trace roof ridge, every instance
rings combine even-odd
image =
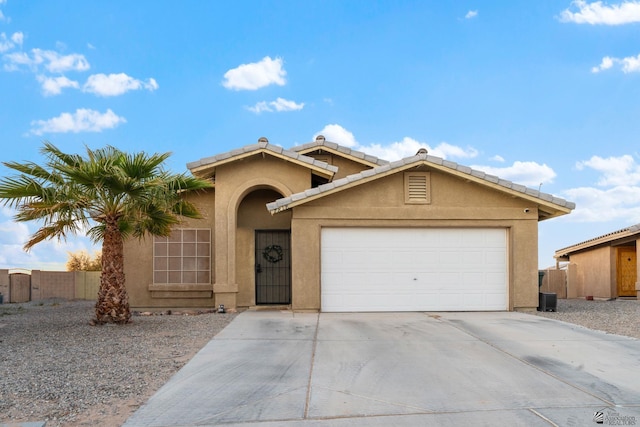
[[[314,141],[300,145],[292,147],[291,150],[296,152],[317,147],[323,147],[331,149],[375,164],[381,165],[389,163],[389,161],[368,154],[361,151],[352,149],[348,147],[326,140],[324,136],[318,135]]]
[[[610,237],[627,232],[632,233],[632,234],[640,231],[640,223],[617,230],[595,237],[576,243],[572,245],[561,248],[555,251],[556,254],[563,252],[565,252],[569,249],[578,247],[583,245]],[[606,240],[604,243],[610,240]]]
[[[189,170],[203,166],[212,165],[221,161],[242,155],[263,150],[269,152],[280,155],[333,172],[334,173],[338,171],[338,167],[329,164],[309,156],[285,149],[283,147],[269,143],[267,139],[262,136],[257,143],[251,144],[212,156],[202,158],[196,161],[190,162],[186,165]]]
[[[424,153],[418,153],[418,154],[389,163],[335,180],[329,183],[318,186],[314,195],[332,190],[357,181],[398,169],[423,161],[444,167],[500,186],[511,190],[550,202],[568,209],[575,209],[575,203],[566,200],[528,187],[508,180],[500,179],[499,177],[450,161]],[[266,208],[271,211],[284,208],[293,201],[297,201],[309,197],[295,194],[288,197],[282,198],[268,204]]]

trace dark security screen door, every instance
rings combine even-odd
[[[255,234],[256,240],[255,268],[256,274],[256,304],[291,304],[290,230],[256,230]]]

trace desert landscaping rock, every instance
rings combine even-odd
[[[205,310],[156,315],[138,313],[132,317],[132,323],[122,326],[107,325],[90,327],[89,322],[93,314],[93,303],[86,301],[42,301],[23,304],[0,304],[0,423],[46,421],[46,426],[120,426],[199,350],[234,318],[234,313],[220,314]],[[536,312],[532,314],[580,325],[614,334],[640,338],[637,326],[640,321],[640,302],[633,300],[595,301],[577,300],[558,300],[557,312]]]
[[[93,301],[56,301],[50,300],[18,304],[0,304],[0,423],[46,421],[46,426],[82,426],[86,425],[119,426],[216,334],[230,322],[235,314],[218,314],[207,311],[157,316],[132,316],[132,323],[122,326],[109,325],[91,326],[89,322],[93,314]]]
[[[640,322],[640,302],[636,300],[624,299],[610,300],[560,299],[558,303],[557,312],[535,312],[537,315],[583,326],[592,329],[603,331],[611,334],[622,335],[640,339],[640,330],[638,326]]]

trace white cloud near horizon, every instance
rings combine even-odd
[[[640,1],[634,0],[630,0],[624,1],[618,4],[606,4],[601,1],[597,1],[589,3],[584,0],[575,0],[571,2],[571,7],[561,12],[559,18],[560,22],[568,22],[580,24],[601,25],[622,25],[632,23],[640,22]],[[570,10],[572,7],[577,8],[576,13]]]
[[[591,170],[596,171],[599,175],[595,183],[596,187],[590,187],[586,186],[565,190],[562,195],[576,203],[576,208],[568,220],[576,222],[597,222],[618,221],[628,224],[640,223],[640,165],[632,155],[623,155],[617,157],[613,156],[606,158],[594,156],[587,160],[577,162],[575,166],[577,171]]]
[[[87,237],[81,236],[71,238],[66,241],[50,240],[44,241],[31,248],[29,252],[25,251],[23,247],[35,230],[36,225],[12,221],[13,212],[1,212],[0,217],[0,268],[16,268],[65,271],[69,252],[96,250],[95,246]]]
[[[247,64],[243,64],[233,69],[228,70],[224,75],[223,86],[228,89],[235,90],[256,90],[274,84],[283,87],[286,83],[286,72],[283,67],[283,62],[282,58],[273,59],[267,55],[261,61]]]
[[[72,88],[79,89],[79,83],[75,81],[71,80],[66,77],[62,76],[56,77],[47,77],[39,74],[36,78],[41,84],[42,89],[45,96],[49,96],[61,94],[63,88]]]
[[[248,110],[253,112],[257,114],[264,112],[278,112],[295,111],[303,109],[305,104],[303,103],[297,103],[294,101],[284,99],[279,97],[274,101],[269,102],[263,101],[259,102],[252,107],[247,107]]]
[[[625,74],[635,72],[640,72],[640,53],[636,56],[631,56],[623,58],[618,58],[606,56],[604,57],[599,65],[592,68],[591,71],[594,73],[598,73],[602,71],[607,70],[611,68],[616,64],[621,66],[621,69]]]
[[[581,161],[576,163],[576,169],[580,171],[589,168],[602,174],[596,184],[603,187],[608,186],[640,185],[640,166],[631,155],[623,155],[618,157],[613,157],[603,158],[599,156],[592,156],[589,160]]]
[[[46,133],[61,133],[100,132],[106,129],[110,129],[115,127],[122,123],[126,123],[126,119],[116,115],[110,108],[104,113],[89,109],[77,109],[75,113],[63,113],[59,116],[46,120],[35,120],[31,122],[32,129],[30,133],[36,135],[42,135]]]
[[[465,16],[465,19],[471,19],[479,15],[477,10],[469,10]]]
[[[567,219],[573,222],[597,222],[620,221],[630,225],[640,223],[640,187],[636,186],[618,186],[608,189],[604,189],[589,187],[581,187],[565,190],[562,195],[576,204],[576,208]]]
[[[129,91],[144,89],[150,91],[157,90],[159,86],[154,78],[150,78],[146,81],[136,79],[124,73],[112,74],[108,75],[102,73],[89,76],[82,89],[85,92],[91,93],[104,97],[121,95]]]

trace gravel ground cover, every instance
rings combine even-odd
[[[213,337],[233,319],[234,314],[200,313],[142,316],[132,316],[132,323],[122,326],[109,325],[89,326],[94,303],[89,301],[61,301],[49,300],[18,304],[0,304],[0,423],[46,421],[46,426],[119,426]]]
[[[589,328],[606,332],[612,334],[622,335],[640,339],[640,301],[619,299],[615,300],[597,300],[589,301],[585,299],[558,299],[557,312],[535,312],[534,314],[545,317],[579,325]]]
[[[46,421],[46,426],[119,426],[215,335],[233,319],[234,314],[198,313],[146,316],[134,316],[132,323],[122,326],[89,326],[93,311],[93,303],[88,301],[55,301],[51,300],[18,304],[0,304],[0,423]],[[535,312],[531,314],[580,325],[614,334],[624,335],[640,339],[640,302],[632,300],[596,301],[574,300],[558,300],[557,312]]]

